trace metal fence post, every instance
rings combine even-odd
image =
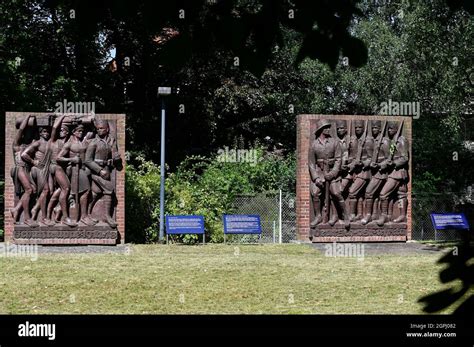
[[[279,242],[281,245],[282,241],[282,191],[280,188],[279,193]]]
[[[275,243],[276,239],[276,221],[273,221],[273,243]]]

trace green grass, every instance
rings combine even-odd
[[[363,261],[353,258],[330,258],[306,245],[217,245],[195,246],[135,245],[128,254],[40,254],[36,261],[26,258],[0,258],[0,313],[27,314],[61,314],[65,313],[110,314],[128,313],[137,314],[203,314],[208,313],[245,314],[249,313],[290,314],[413,314],[422,313],[418,299],[422,296],[444,288],[438,281],[438,272],[443,268],[435,263],[441,254],[410,256],[366,256]]]

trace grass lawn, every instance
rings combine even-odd
[[[399,256],[391,255],[366,255],[363,260],[355,258],[331,258],[307,245],[213,245],[197,246],[133,245],[127,254],[40,254],[36,261],[26,258],[0,258],[0,313],[27,314],[60,314],[64,313],[107,314],[189,314],[221,313],[234,314],[364,314],[412,314],[423,313],[417,301],[420,297],[446,287],[439,283],[438,274],[443,267],[435,263],[441,254]]]

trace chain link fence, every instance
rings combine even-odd
[[[296,239],[296,217],[295,198],[294,194],[277,191],[273,191],[247,195],[240,195],[234,200],[232,213],[239,214],[255,214],[260,215],[262,231],[261,240],[262,243],[287,243]],[[227,241],[240,243],[258,241],[258,236],[254,235],[227,235]]]
[[[263,243],[288,243],[296,239],[296,199],[293,193],[274,191],[248,195],[239,195],[234,201],[232,213],[241,214],[258,214],[261,218]],[[444,193],[437,194],[412,194],[412,240],[446,241],[460,239],[459,231],[451,230],[436,231],[433,227],[430,216],[432,212],[440,213],[451,212],[464,212],[469,220],[469,224],[473,226],[474,206],[474,201],[468,201],[458,198],[464,194]],[[228,242],[257,242],[259,237],[255,235],[228,235]]]
[[[289,242],[293,241],[297,239],[296,222],[296,198],[294,194],[290,193],[282,193],[282,197],[281,201],[282,211],[281,215],[282,217],[282,242]]]

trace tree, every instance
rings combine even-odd
[[[168,158],[172,170],[187,154],[210,154],[242,137],[248,143],[269,138],[289,151],[295,150],[295,121],[297,113],[370,114],[385,100],[421,101],[422,117],[414,122],[414,153],[416,169],[423,172],[431,187],[438,189],[450,179],[452,190],[462,187],[471,173],[465,164],[473,160],[462,149],[462,114],[471,112],[469,98],[472,91],[471,68],[468,61],[472,54],[472,22],[467,11],[455,1],[434,0],[424,3],[397,0],[363,1],[268,1],[264,0],[178,1],[110,1],[38,0],[25,3],[9,0],[1,3],[0,35],[1,63],[0,103],[3,110],[54,110],[55,103],[64,99],[96,102],[96,112],[127,112],[127,148],[133,153],[142,153],[149,159],[158,160],[158,145],[153,141],[159,128],[159,108],[155,89],[160,85],[179,87],[180,93],[170,98],[168,105]],[[452,162],[453,151],[459,152],[463,165]],[[434,149],[439,146],[446,150],[441,153]]]

